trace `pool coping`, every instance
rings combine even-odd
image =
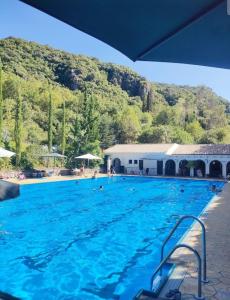
[[[19,184],[20,185],[24,185],[42,183],[55,182],[62,181],[81,180],[88,179],[92,178],[92,174],[86,174],[83,176],[76,176],[72,175],[66,176],[54,176],[39,178],[35,178],[21,179],[23,180],[11,178],[7,179],[2,179],[5,181]],[[216,181],[225,182],[227,181],[223,179],[213,178],[203,178],[191,177],[171,176],[151,176],[139,175],[119,174],[115,174],[112,176],[117,177],[139,177],[146,178],[167,179],[173,179],[203,181]],[[107,174],[99,173],[96,178],[112,177]]]
[[[92,179],[92,174],[89,175],[79,176],[68,175],[70,176],[55,176],[39,178],[30,178],[21,180],[17,179],[4,179],[4,181],[15,183],[20,184],[18,185],[23,185],[38,184],[43,183],[60,182],[76,180]],[[99,174],[98,173],[97,178],[103,178],[108,176],[104,174],[103,174]]]

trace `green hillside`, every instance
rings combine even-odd
[[[99,154],[101,150],[115,143],[134,143],[138,142],[157,143],[165,142],[190,143],[230,143],[229,124],[229,102],[215,94],[210,88],[202,86],[197,87],[181,86],[153,83],[148,81],[144,78],[126,67],[108,63],[103,63],[96,59],[84,56],[71,54],[45,46],[15,38],[0,39],[0,56],[2,64],[3,127],[0,126],[1,144],[13,150],[18,146],[15,137],[15,130],[18,119],[17,106],[21,98],[21,106],[22,118],[20,150],[22,154],[20,165],[28,165],[35,164],[38,154],[47,151],[48,142],[71,158],[75,155],[87,151]],[[52,108],[52,119],[49,118],[50,104]]]

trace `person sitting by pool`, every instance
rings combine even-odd
[[[218,193],[222,191],[222,189],[218,188],[217,187],[215,184],[212,184],[210,188],[208,189],[214,193]]]
[[[21,172],[18,176],[19,181],[20,180],[24,180],[26,178],[24,174]]]
[[[203,176],[203,174],[201,170],[202,169],[197,169],[196,174],[197,172],[197,177],[200,178],[204,177]]]
[[[216,185],[214,184],[212,184],[209,188],[210,191],[215,192],[216,192]]]
[[[111,166],[110,171],[111,175],[117,174],[116,173],[114,166]]]
[[[108,177],[113,177],[113,176],[115,173],[116,175],[115,170],[113,166],[111,166],[107,173],[108,173]]]
[[[84,166],[83,164],[80,168],[80,176],[84,175],[85,169],[84,171]]]
[[[97,170],[95,170],[93,175],[92,178],[93,179],[95,179],[97,176]]]

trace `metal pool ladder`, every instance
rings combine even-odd
[[[197,250],[186,244],[179,244],[175,246],[165,258],[161,262],[157,268],[154,272],[151,278],[151,289],[152,291],[153,282],[155,277],[159,271],[161,271],[164,265],[167,261],[178,248],[185,248],[189,250],[194,254],[197,259],[198,267],[198,289],[197,294],[194,298],[198,300],[202,300],[206,299],[202,296],[202,261],[200,256]]]
[[[185,248],[194,254],[197,260],[198,268],[198,283],[197,295],[194,297],[199,300],[203,300],[205,299],[202,295],[202,283],[208,283],[207,277],[207,273],[206,250],[206,230],[203,222],[198,218],[194,216],[190,215],[183,215],[177,222],[167,237],[164,241],[161,248],[161,259],[160,263],[154,272],[151,278],[150,291],[147,291],[142,289],[134,299],[143,299],[139,296],[146,295],[151,295],[152,299],[156,298],[162,288],[162,281],[164,285],[164,281],[160,279],[164,278],[163,271],[164,266],[175,251],[179,248]],[[165,258],[164,255],[164,250],[167,243],[170,239],[181,223],[187,219],[191,219],[199,223],[201,227],[202,231],[202,258],[198,251],[192,247],[186,244],[181,243],[173,247],[173,248]],[[158,282],[160,282],[160,287],[157,292],[153,287],[155,283],[154,284],[154,280],[158,272],[160,272],[160,278]]]
[[[163,261],[164,257],[164,249],[167,243],[170,239],[179,226],[183,221],[187,219],[191,219],[199,223],[201,227],[202,231],[202,273],[203,273],[202,280],[203,283],[208,283],[207,276],[207,267],[206,248],[206,230],[203,222],[198,218],[194,216],[190,215],[184,215],[179,219],[167,237],[164,241],[161,247],[161,262]],[[162,275],[162,267],[160,270],[160,274]]]

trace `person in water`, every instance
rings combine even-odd
[[[212,184],[210,188],[209,188],[212,192],[216,192],[216,188],[217,189],[215,184]]]
[[[101,191],[105,190],[104,189],[103,185],[100,185],[99,190]]]
[[[213,183],[209,189],[210,190],[214,193],[218,193],[222,191],[220,188],[219,188],[214,184]]]
[[[92,178],[93,179],[95,179],[97,176],[97,170],[95,170],[93,175]]]
[[[182,185],[180,191],[182,193],[184,193],[185,189],[184,191],[184,185]]]

